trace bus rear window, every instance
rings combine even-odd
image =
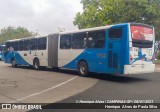
[[[153,28],[144,26],[137,25],[136,27],[136,25],[132,25],[131,28],[132,43],[133,47],[146,48],[151,48],[153,44],[154,34],[153,32]]]

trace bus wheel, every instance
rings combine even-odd
[[[81,61],[78,65],[78,69],[79,73],[80,76],[84,77],[88,76],[88,66],[86,62],[85,61]]]
[[[17,65],[14,58],[13,60],[12,58],[11,63],[12,67],[17,67]]]
[[[38,59],[35,59],[33,63],[33,66],[35,70],[39,70],[40,68],[40,64]]]

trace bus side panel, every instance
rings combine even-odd
[[[79,54],[76,50],[74,51],[73,49],[72,54],[72,56],[73,54],[75,58],[69,62],[67,61],[65,64],[65,60],[63,61],[64,63],[62,63],[66,65],[62,66],[64,68],[73,69],[77,69],[78,67],[78,62],[82,61],[82,60],[87,62],[89,69],[90,72],[105,73],[106,67],[107,67],[106,64],[106,53],[105,51],[107,50],[103,49],[99,50],[100,49],[95,50],[91,49],[87,49],[85,50],[81,50],[80,49],[81,53],[79,51]],[[77,58],[76,56],[77,54]]]
[[[5,63],[9,63],[10,64],[12,59],[15,59],[15,63],[17,64],[26,65],[31,65],[19,54],[21,53],[15,52],[11,51],[13,52],[9,52],[5,58]]]
[[[107,49],[105,48],[102,49],[87,49],[85,54],[86,56],[84,57],[87,57],[88,62],[89,66],[89,70],[92,72],[101,73],[107,73],[106,69],[107,71],[107,51],[106,53]]]
[[[78,62],[80,58],[78,58],[79,56],[82,57],[81,55],[82,55],[84,50],[82,49],[77,50],[69,49],[71,50],[63,49],[59,49],[58,54],[58,67],[66,68],[71,69],[77,69],[77,62]]]
[[[120,42],[121,49],[118,50],[120,50],[118,55],[118,59],[120,64],[120,70],[117,71],[117,70],[112,71],[111,69],[109,72],[108,67],[109,69],[108,64],[108,45],[109,47],[107,40],[108,42],[108,34],[106,31],[106,41],[105,48],[99,49],[89,49],[89,48],[82,50],[72,50],[74,49],[68,50],[61,50],[59,51],[60,55],[59,58],[61,59],[59,68],[60,67],[71,69],[77,69],[78,67],[78,62],[82,60],[85,60],[87,62],[89,69],[90,72],[103,73],[112,73],[114,74],[119,73],[123,74],[124,72],[124,66],[125,64],[129,64],[129,38],[128,24],[121,26],[117,26],[119,27],[123,27],[123,36]],[[115,42],[115,46],[117,45]],[[114,44],[114,39],[113,42]]]
[[[47,58],[46,54],[47,56],[47,50],[35,50],[31,51],[33,50],[29,50],[27,51],[16,51],[14,54],[14,58],[16,62],[16,64],[21,65],[33,65],[33,62],[35,58],[38,58],[40,62],[40,66],[47,66],[48,65],[47,62],[48,64]]]
[[[28,62],[24,57],[24,52],[22,51],[18,52],[20,51],[14,53],[15,57],[14,57],[16,64],[21,65],[30,65],[32,64]]]
[[[46,50],[38,50],[37,53],[40,63],[40,66],[48,66],[48,51],[46,47]]]
[[[40,62],[40,66],[45,66],[49,65],[47,64],[48,62],[46,58],[47,56],[46,57],[47,53],[47,50],[38,50],[40,51],[35,50],[31,51],[30,50],[26,51],[13,51],[8,53],[5,60],[6,63],[11,63],[11,60],[12,58],[15,59],[15,63],[19,65],[33,65],[33,60],[36,58],[38,58]]]
[[[5,58],[5,63],[11,64],[9,63],[11,63],[11,59],[14,58],[15,58],[14,53],[15,52],[8,52]]]

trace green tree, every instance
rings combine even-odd
[[[106,25],[121,23],[130,22],[138,22],[147,24],[152,25],[155,27],[156,31],[156,36],[160,38],[160,29],[159,31],[160,25],[160,0],[81,0],[81,2],[83,5],[83,12],[81,13],[77,13],[75,19],[73,23],[78,26],[79,29],[85,28],[96,27]]]
[[[7,41],[7,40],[16,39],[23,38],[27,37],[34,36],[38,35],[38,33],[32,32],[28,30],[24,27],[19,27],[21,26],[17,27],[7,26],[9,27],[4,28],[0,30],[0,43],[3,43]]]

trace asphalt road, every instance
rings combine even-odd
[[[157,103],[159,102],[160,104],[160,73],[155,73],[151,74],[143,74],[133,75],[128,77],[112,76],[104,76],[106,75],[98,76],[99,75],[92,77],[98,79],[98,82],[93,86],[87,90],[82,93],[79,94],[66,99],[61,101],[61,102],[74,103],[78,100],[80,101],[81,100],[87,101],[88,100],[111,100],[152,100]]]
[[[24,103],[51,103],[63,100],[64,99],[84,91],[89,88],[93,86],[98,80],[99,79],[89,78],[85,78],[77,76],[77,72],[68,71],[66,70],[62,70],[59,72],[55,72],[51,69],[46,69],[39,71],[34,70],[31,68],[25,67],[13,68],[9,65],[5,64],[1,61],[0,62],[0,103],[19,103],[17,102]]]
[[[68,98],[57,103],[75,103],[78,101],[93,101],[100,100],[98,101],[111,100],[153,100],[154,103],[160,103],[160,73],[156,72],[158,73],[146,74],[140,74],[128,76],[120,77],[122,76],[110,76],[93,74],[92,78],[98,79],[98,82],[93,86],[85,91],[74,96]],[[68,109],[70,110],[55,109],[57,110],[52,110],[52,112],[97,112],[142,112],[159,112],[160,110],[152,109],[154,110],[140,109],[125,110],[123,109],[119,110],[111,109],[113,110],[93,109],[88,109],[74,110]]]
[[[153,100],[154,103],[160,103],[160,73],[155,73],[151,74],[142,74],[134,75],[127,77],[109,76],[102,75],[100,76],[94,76],[93,78],[99,79],[98,80],[98,81],[94,86],[83,92],[79,94],[66,99],[61,101],[60,103],[74,103],[81,100],[85,101],[89,100],[90,101],[101,100],[99,101],[110,100]],[[104,112],[102,111],[109,112],[115,111],[122,112],[138,112],[145,112],[143,111],[151,112],[155,112],[155,111],[159,112],[160,110],[143,110],[145,109],[139,110],[97,110],[93,109],[95,110],[77,110],[73,112],[82,112],[80,111],[86,112],[90,111],[95,112]],[[55,110],[54,111],[62,112],[65,110]],[[72,110],[67,110],[67,112],[69,112]]]
[[[85,78],[77,76],[77,72],[70,71],[64,70],[56,71],[56,72],[50,69],[45,69],[41,71],[36,71],[32,69],[27,67],[13,68],[7,65],[0,61],[0,103],[16,103],[20,102],[25,103],[56,103],[54,102],[63,103],[74,103],[81,100],[85,101],[90,100],[90,101],[97,100],[136,100],[152,100],[156,103],[160,103],[160,73],[144,74],[140,74],[128,76],[110,76],[103,74],[93,74],[89,77]],[[80,110],[65,110],[59,109],[61,110],[46,110],[53,112],[91,112],[89,111],[96,112],[109,112],[116,111],[120,112],[124,111],[129,112],[127,111],[135,112],[137,111],[142,112],[146,111],[148,112],[152,111],[155,112],[160,110],[95,110],[97,109],[92,110],[88,110],[84,109]],[[47,111],[45,110],[39,110],[42,111]],[[33,112],[36,110],[32,110]]]

